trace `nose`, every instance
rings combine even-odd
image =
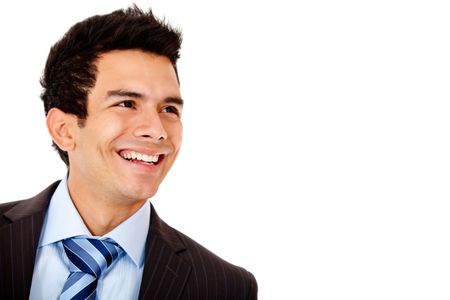
[[[158,112],[155,112],[143,114],[139,119],[138,124],[135,129],[134,132],[135,137],[143,139],[151,140],[155,142],[162,141],[167,139],[167,133],[162,122]]]

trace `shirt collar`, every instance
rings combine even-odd
[[[65,176],[56,189],[51,199],[44,222],[43,229],[43,233],[39,243],[39,247],[54,243],[64,239],[76,236],[82,236],[93,237],[87,228],[72,201],[68,190],[67,181],[67,176]],[[117,242],[130,257],[139,268],[144,264],[145,251],[145,247],[150,221],[150,204],[148,200],[139,210],[107,234],[98,238],[110,238]]]

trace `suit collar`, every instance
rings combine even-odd
[[[139,299],[147,300],[154,299],[179,299],[189,276],[192,267],[177,254],[181,253],[187,249],[179,237],[176,231],[159,218],[153,206],[151,208],[151,221],[149,234],[147,238],[146,260],[140,290]]]
[[[161,219],[160,219],[152,204],[151,207],[151,223],[150,227],[151,233],[158,236],[176,253],[184,251],[186,247],[179,237],[177,233],[173,228],[168,225]]]

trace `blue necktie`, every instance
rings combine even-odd
[[[110,240],[102,240],[90,238],[84,238],[76,237],[63,240],[63,244],[66,254],[70,261],[70,274],[65,283],[58,300],[64,300],[68,299],[77,300],[83,300],[87,299],[92,300],[96,299],[96,291],[98,280],[104,271],[113,264],[115,259],[118,258],[123,250],[114,242]]]

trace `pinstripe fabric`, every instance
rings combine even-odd
[[[45,214],[49,199],[58,185],[57,181],[38,195],[30,200],[3,204],[0,205],[0,243],[0,299],[28,299],[30,289],[36,251]]]
[[[159,218],[152,205],[150,232],[148,242],[148,248],[140,294],[140,299],[190,299],[195,300],[208,299],[226,299],[235,300],[246,299],[250,300],[257,299],[257,284],[253,275],[244,269],[233,265],[223,260],[185,235],[172,228]]]
[[[249,300],[257,299],[257,284],[253,275],[244,269],[233,265],[223,260],[188,237],[172,228],[161,220],[152,206],[150,230],[147,241],[146,257],[143,277],[140,290],[139,299],[146,300],[157,299],[180,300],[225,299],[236,300],[245,299]],[[36,250],[44,217],[48,202],[58,183],[58,181],[44,191],[30,200],[11,203],[0,204],[0,260],[0,299],[28,299]]]

